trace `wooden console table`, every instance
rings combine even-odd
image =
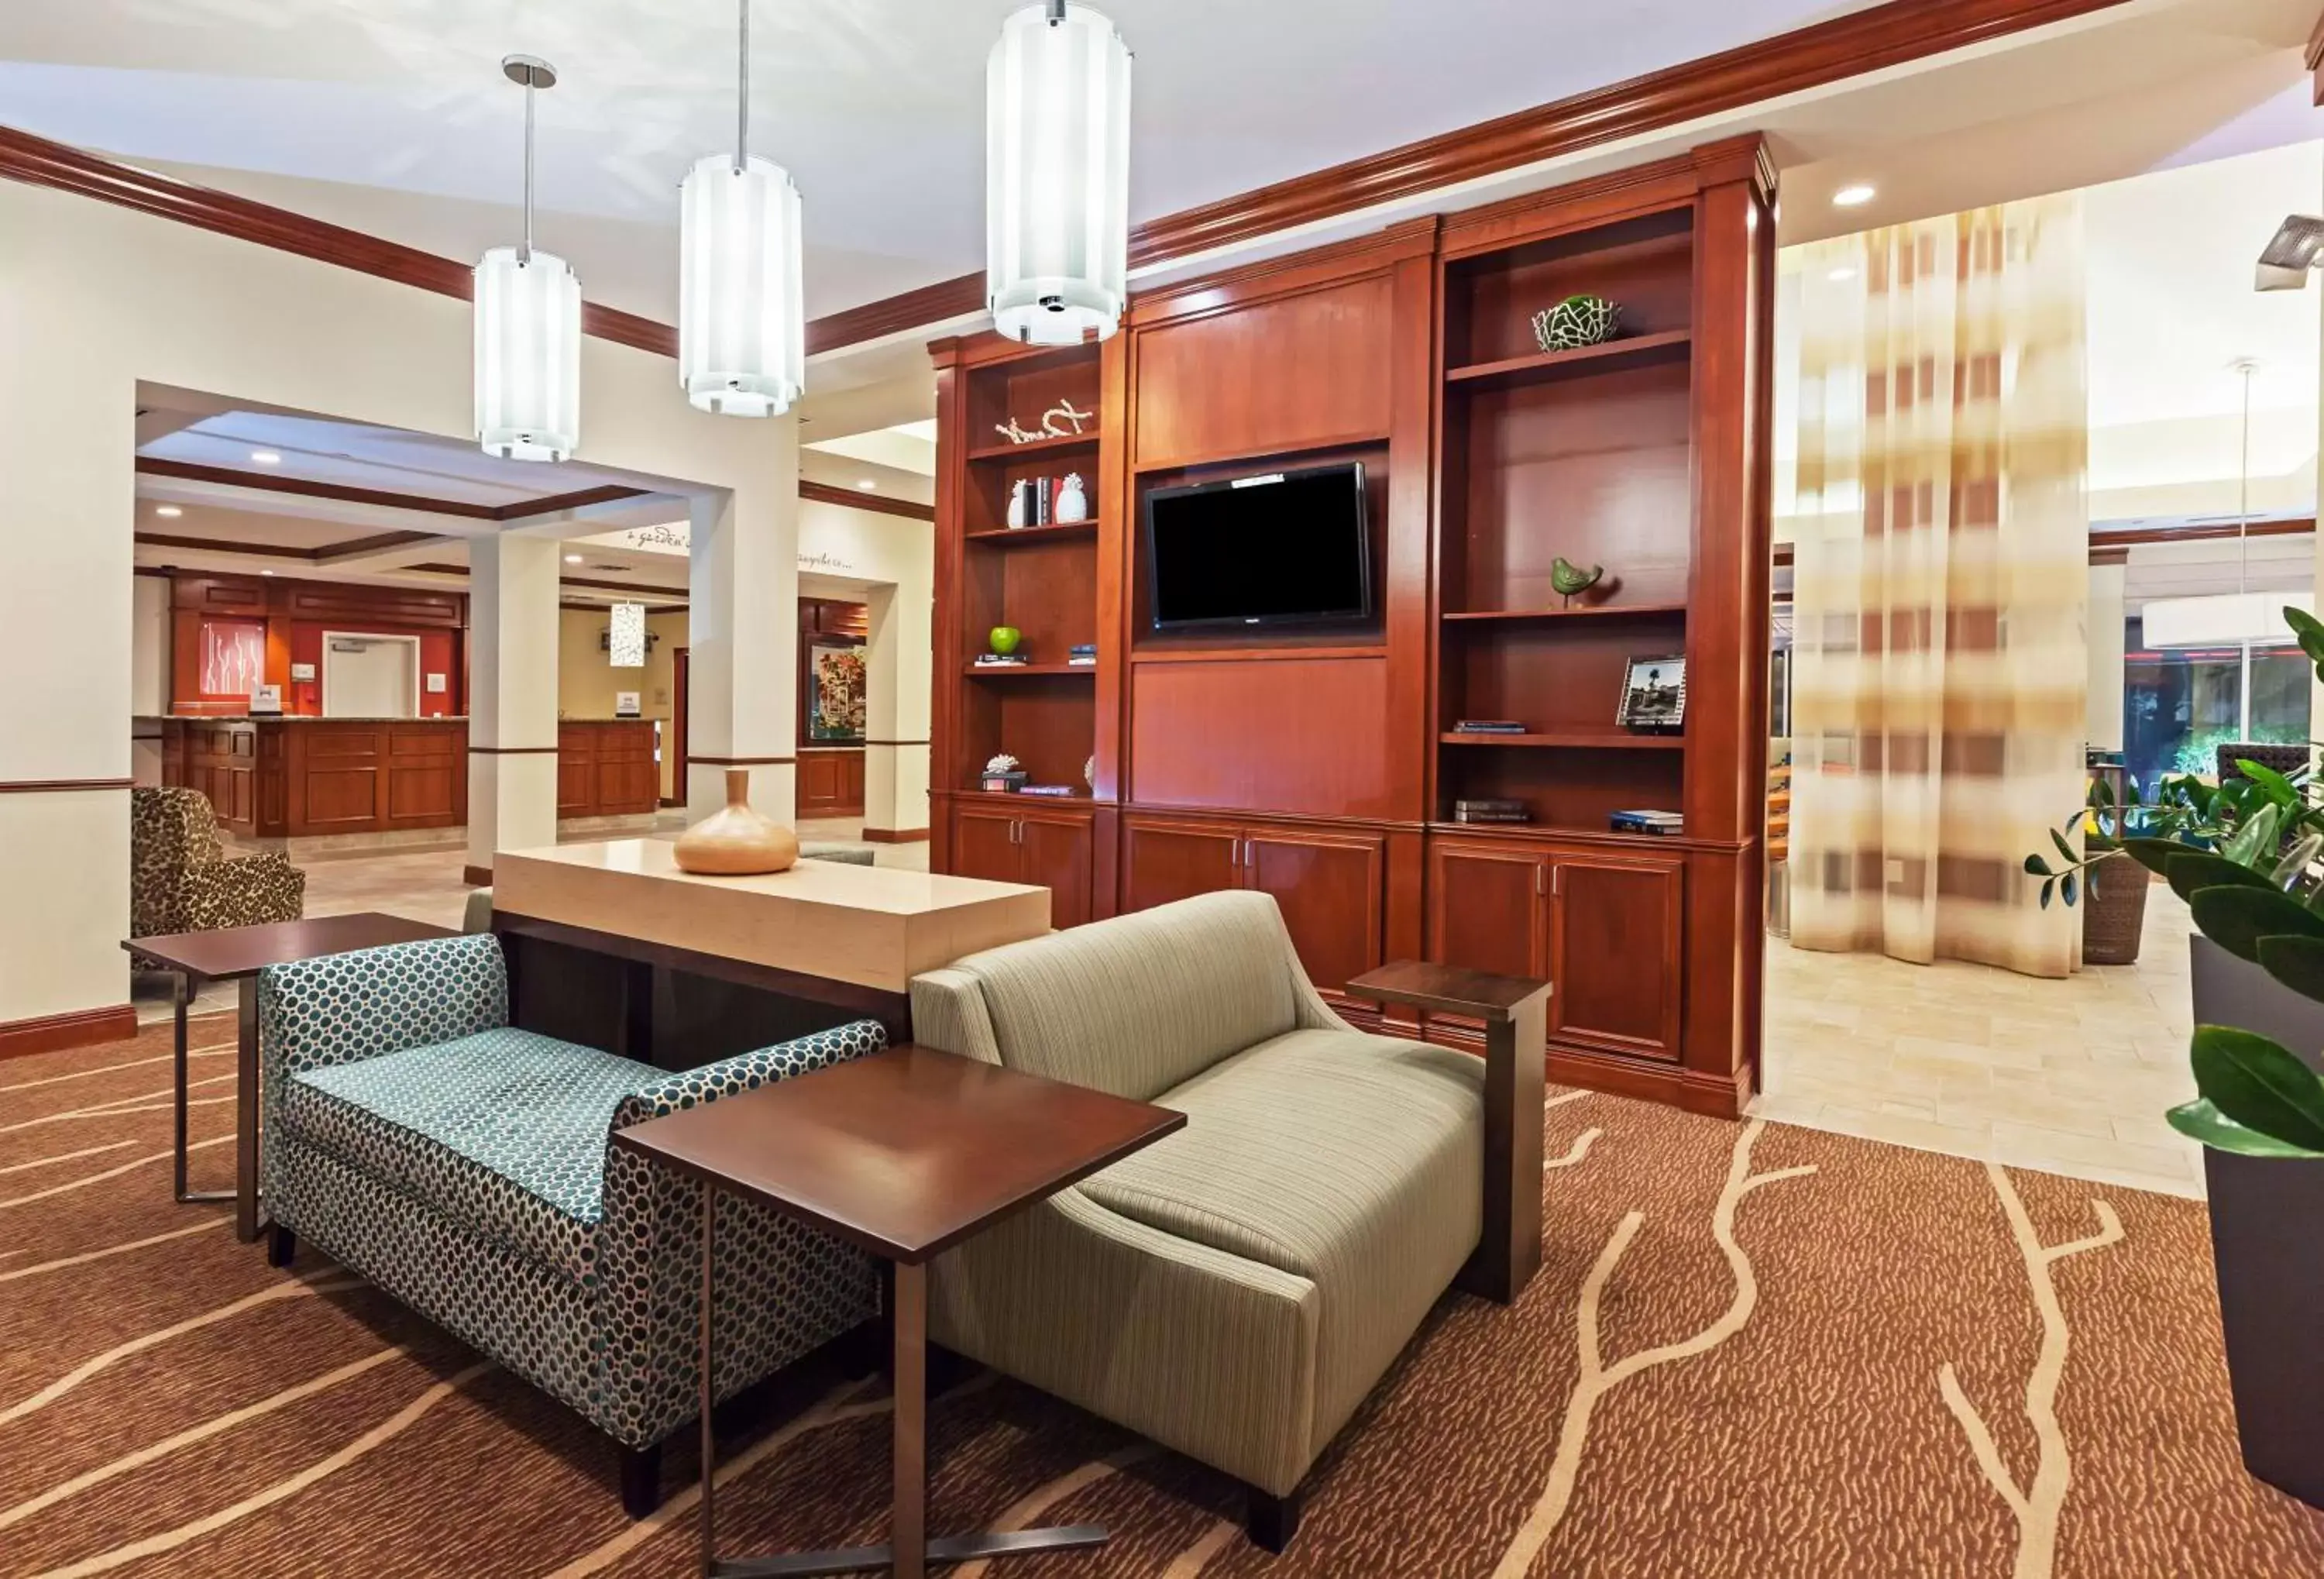
[[[1045,888],[804,859],[783,873],[707,878],[678,870],[669,841],[632,838],[497,854],[494,860],[493,928],[509,953],[513,1024],[672,1069],[682,1069],[861,1018],[880,1020],[894,1041],[909,1040],[909,980],[967,954],[1040,935],[1049,928],[1049,893]]]
[[[1102,1544],[1106,1532],[1090,1525],[929,1538],[927,1533],[926,1270],[931,1259],[1011,1214],[1185,1126],[1185,1114],[941,1052],[907,1045],[618,1131],[613,1144],[703,1181],[699,1362],[701,1456],[700,1572],[715,1579],[889,1570],[904,1579],[920,1579],[929,1565]],[[888,1545],[723,1562],[715,1556],[714,1279],[715,1205],[721,1191],[749,1197],[893,1264],[893,1497]]]
[[[1486,1031],[1483,1226],[1479,1250],[1461,1276],[1461,1287],[1504,1304],[1514,1303],[1539,1268],[1541,1257],[1546,1020],[1551,983],[1422,962],[1392,963],[1349,982],[1350,997],[1484,1020]]]

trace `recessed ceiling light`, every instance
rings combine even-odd
[[[1857,183],[1842,187],[1834,192],[1831,200],[1837,207],[1858,207],[1868,202],[1876,196],[1876,189],[1869,184]]]
[[[277,573],[272,569],[262,569],[260,574],[264,577],[272,577]]]
[[[564,555],[564,562],[567,564],[577,565],[584,562],[583,558],[579,553]]]
[[[171,504],[163,504],[156,507],[155,514],[160,517],[174,519],[181,516],[183,512],[180,507]]]
[[[253,463],[261,466],[273,466],[281,464],[282,458],[280,453],[271,450],[260,449],[251,452],[250,458]]]
[[[874,479],[860,479],[855,485],[859,490],[867,491],[875,491],[878,485]]]

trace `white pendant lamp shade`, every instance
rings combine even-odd
[[[696,162],[681,185],[681,282],[678,374],[690,402],[716,414],[762,417],[781,414],[803,393],[805,374],[800,195],[787,171],[767,160],[750,156],[739,170],[733,156],[716,153]]]
[[[1046,345],[1079,344],[1091,330],[1102,338],[1116,330],[1126,301],[1130,52],[1108,18],[1084,5],[1052,2],[1019,9],[1006,21],[988,65],[988,301],[998,332],[1021,342]]]
[[[527,260],[521,248],[511,246],[488,250],[474,272],[475,429],[484,450],[504,458],[554,462],[568,459],[578,442],[581,295],[576,275],[562,259],[535,249]]]

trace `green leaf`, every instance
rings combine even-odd
[[[2247,865],[2257,865],[2264,859],[2272,865],[2282,808],[2271,803],[2261,807],[2251,814],[2220,849],[2220,854],[2227,859]]]
[[[2324,667],[2324,622],[2320,622],[2311,614],[2287,605],[2282,611],[2288,626],[2294,633],[2302,651],[2317,664]]]
[[[2280,935],[2261,937],[2257,946],[2258,963],[2278,982],[2306,997],[2324,1003],[2324,939],[2300,936]]]
[[[2289,888],[2324,849],[2324,834],[2312,831],[2304,834],[2287,849],[2270,873],[2271,882],[2279,888]]]
[[[2043,883],[2039,895],[2039,906],[2043,909],[2048,908],[2057,886],[2055,879]]]
[[[2070,873],[2062,876],[2060,882],[2061,896],[2066,907],[2071,910],[2076,904],[2079,890],[2078,878]]]
[[[2312,1152],[2324,1152],[2324,1079],[2282,1047],[2264,1037],[2228,1027],[2198,1026],[2190,1052],[2199,1091],[2227,1119],[2280,1141]]]
[[[2301,803],[2301,794],[2292,780],[2281,772],[2249,759],[2238,759],[2236,765],[2238,771],[2261,788],[2276,805],[2287,808],[2295,808]]]
[[[2194,920],[2205,936],[2238,957],[2258,964],[2258,944],[2261,937],[2284,936],[2324,937],[2324,919],[2288,895],[2269,888],[2224,885],[2198,890],[2189,901]]]
[[[2110,809],[2115,804],[2115,794],[2110,780],[2102,773],[2092,779],[2089,799],[2089,805]]]
[[[2050,834],[2053,845],[2061,854],[2070,867],[2080,863],[2081,858],[2061,831],[2052,829]]]
[[[2209,1099],[2200,1098],[2168,1110],[2165,1117],[2174,1130],[2210,1148],[2246,1156],[2276,1159],[2324,1159],[2324,1152],[2306,1150],[2236,1122],[2219,1112]]]
[[[2166,863],[2172,856],[2196,852],[2193,846],[2178,840],[2142,836],[2124,839],[2121,847],[2132,857],[2156,875],[2167,876]]]
[[[2046,859],[2037,853],[2030,854],[2024,859],[2024,869],[2026,874],[2034,876],[2047,877],[2052,874]]]
[[[2273,886],[2265,874],[2217,854],[2175,846],[2163,871],[2173,891],[2190,902],[2193,894],[2200,890],[2218,886],[2245,886],[2273,891]]]

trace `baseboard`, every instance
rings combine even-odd
[[[471,887],[490,887],[493,882],[493,869],[488,866],[465,865],[463,871],[463,882]]]
[[[133,1038],[139,1027],[134,1005],[124,1004],[0,1023],[0,1059],[57,1051]]]
[[[869,843],[895,845],[927,841],[931,836],[929,828],[886,829],[866,826],[862,830],[861,838]]]

